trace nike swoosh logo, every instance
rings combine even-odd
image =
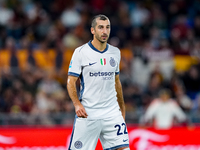
[[[122,141],[125,142],[129,140],[127,139],[125,140]]]
[[[95,63],[89,63],[90,66],[96,64],[98,62],[93,62]]]

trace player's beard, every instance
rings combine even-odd
[[[105,40],[102,40],[102,36],[100,36],[97,34],[95,34],[95,38],[100,42],[103,44],[104,43],[108,41],[109,36],[107,35],[103,35],[106,36],[107,36]]]

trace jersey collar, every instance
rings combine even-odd
[[[91,39],[88,43],[89,46],[94,50],[100,53],[103,53],[107,51],[108,49],[108,44],[107,44],[105,49],[102,51],[100,51],[93,46],[91,42]]]

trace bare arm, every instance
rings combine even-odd
[[[79,77],[69,76],[68,75],[67,86],[68,92],[71,99],[75,108],[76,115],[79,117],[86,118],[87,118],[88,115],[87,114],[85,110],[85,109],[81,103],[78,98],[76,87],[76,82],[78,78]]]
[[[117,99],[120,109],[122,113],[122,115],[125,121],[125,106],[123,96],[122,88],[121,83],[119,77],[119,75],[116,75],[115,78],[115,86],[117,94]]]

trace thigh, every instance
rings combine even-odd
[[[128,147],[129,145],[129,141],[128,134],[125,122],[122,116],[120,114],[120,116],[108,119],[106,119],[102,120],[102,130],[100,134],[100,139],[104,150],[108,150],[106,149],[112,150],[123,147]]]
[[[89,120],[86,118],[76,118],[74,125],[73,130],[71,137],[70,145],[69,146],[69,150],[75,150],[79,149],[84,150],[95,150],[96,146],[100,133],[101,127],[100,129],[100,124],[98,120]]]

